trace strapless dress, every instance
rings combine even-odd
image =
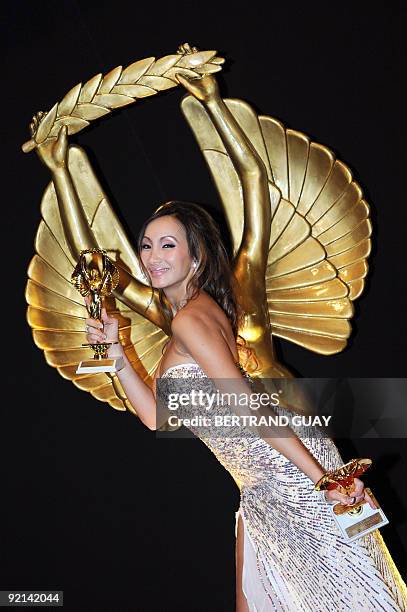
[[[236,525],[240,514],[244,527],[243,589],[250,612],[278,611],[283,612],[372,611],[398,611],[407,609],[406,587],[388,551],[378,530],[351,543],[344,540],[331,514],[329,506],[315,489],[312,481],[292,463],[262,438],[242,429],[241,435],[228,438],[206,428],[203,436],[201,428],[190,426],[190,430],[212,451],[222,466],[232,475],[240,490],[240,506],[236,514]],[[326,471],[336,469],[344,463],[333,441],[325,437],[311,438],[296,431],[304,444]],[[171,367],[162,374],[165,384],[178,393],[190,389],[194,379],[208,378],[198,364],[190,363]],[[193,417],[191,406],[180,408],[178,416],[184,418]]]

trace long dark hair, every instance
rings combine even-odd
[[[219,227],[209,213],[200,206],[194,203],[179,201],[169,201],[158,208],[144,223],[139,233],[137,243],[137,249],[142,269],[149,278],[141,260],[142,242],[147,225],[152,221],[163,216],[173,216],[182,224],[185,230],[190,255],[197,263],[194,273],[189,282],[187,289],[188,294],[192,288],[191,300],[201,289],[208,293],[222,309],[230,321],[235,337],[237,337],[240,316],[240,312],[235,295],[235,281],[228,255],[221,238]],[[159,289],[159,297],[164,316],[169,323],[173,317],[172,311],[163,291]]]

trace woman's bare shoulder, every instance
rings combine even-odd
[[[224,323],[228,324],[227,318],[223,311],[213,298],[205,292],[201,291],[198,296],[190,300],[184,308],[177,313],[172,322],[172,332],[175,333],[184,325],[192,325],[196,324],[213,328],[218,328],[220,323]]]
[[[236,344],[231,325],[225,313],[212,297],[205,293],[192,300],[181,310],[177,313],[172,322],[172,333],[177,345],[184,349],[185,342],[190,337],[201,338],[207,338],[211,337],[214,342],[224,342],[228,347],[235,360],[238,360]]]

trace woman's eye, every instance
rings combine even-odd
[[[170,243],[165,243],[163,246],[163,248],[167,247],[174,248],[175,246],[174,244]]]
[[[141,250],[149,249],[150,247],[151,246],[147,244],[143,244],[141,248],[143,249]]]

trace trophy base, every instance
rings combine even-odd
[[[381,527],[389,523],[388,519],[378,504],[370,489],[365,488],[366,491],[373,500],[377,507],[372,509],[367,502],[358,505],[353,509],[350,507],[349,511],[338,515],[334,511],[336,504],[330,507],[332,515],[343,536],[347,542],[351,542],[366,535],[372,531]]]
[[[76,371],[77,374],[94,373],[102,373],[107,372],[114,373],[120,370],[124,365],[124,361],[122,357],[116,358],[91,359],[80,362]]]

